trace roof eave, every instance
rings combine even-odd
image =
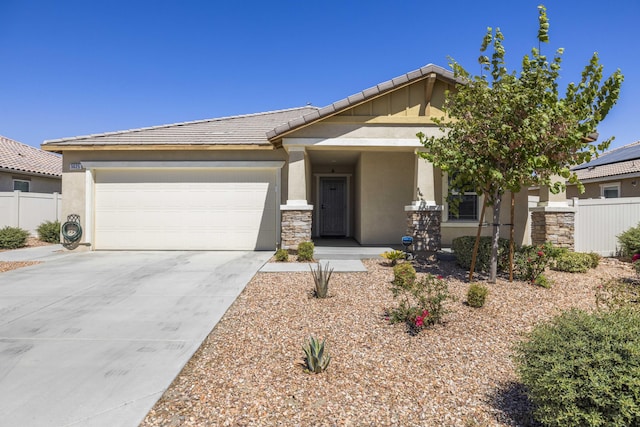
[[[274,150],[273,145],[269,143],[261,144],[110,144],[106,143],[100,144],[88,144],[76,143],[78,144],[54,145],[44,144],[40,147],[45,151],[60,153],[64,151],[85,151],[89,150],[106,151],[136,151],[134,150],[144,151],[155,150],[153,151],[170,150],[174,151],[179,150],[191,151],[202,150]]]

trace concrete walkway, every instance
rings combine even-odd
[[[270,258],[272,252],[85,252],[60,255],[44,255],[46,262],[0,274],[0,420],[0,426],[137,426],[160,397],[258,269]]]
[[[0,252],[0,261],[46,261],[76,254],[77,252],[69,251],[63,248],[61,244],[53,244],[55,245],[50,245],[12,250],[8,251]]]

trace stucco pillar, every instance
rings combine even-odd
[[[436,206],[435,195],[435,191],[434,168],[432,163],[422,158],[419,154],[420,150],[416,150],[414,186],[413,203],[414,205],[427,206]]]
[[[569,206],[568,203],[565,190],[560,191],[559,193],[555,194],[551,192],[550,187],[544,186],[540,186],[539,191],[539,198],[538,207],[565,207]],[[562,182],[565,180],[559,176],[552,176],[551,179],[554,182]]]
[[[288,191],[286,204],[280,206],[281,216],[281,248],[295,251],[300,243],[307,241],[311,241],[312,219],[313,206],[308,203],[307,198],[307,193],[305,147],[288,147],[289,158],[288,167]]]

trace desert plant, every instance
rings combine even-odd
[[[474,236],[462,236],[452,240],[452,249],[458,264],[465,269],[469,269],[471,265],[472,255],[476,237]],[[491,237],[485,236],[481,237],[476,258],[475,271],[487,272],[489,270],[491,254]],[[498,271],[503,271],[508,268],[509,256],[509,239],[500,239],[498,253]]]
[[[18,227],[14,227],[6,226],[0,230],[0,249],[14,249],[24,247],[29,236],[29,232]]]
[[[555,256],[563,251],[553,248],[552,243],[548,243],[533,246],[525,245],[518,249],[514,258],[515,269],[515,274],[520,280],[524,280],[544,287],[549,287],[550,283],[543,273],[550,264]]]
[[[310,373],[320,373],[326,370],[330,362],[331,358],[325,345],[325,339],[321,342],[312,336],[311,336],[303,347],[305,355],[305,363],[306,371]]]
[[[640,392],[640,310],[621,309],[612,311],[589,313],[577,310],[566,312],[546,323],[538,325],[528,336],[526,340],[517,345],[514,359],[521,379],[534,406],[534,417],[545,426],[640,426],[640,406],[638,399]]]
[[[640,223],[636,226],[628,229],[622,233],[617,236],[618,241],[621,247],[621,255],[629,257],[636,253],[640,253]]]
[[[469,306],[477,308],[483,307],[485,303],[489,291],[487,287],[479,284],[474,283],[470,285],[467,294],[467,302]]]
[[[596,306],[601,310],[614,310],[622,308],[640,308],[640,284],[622,279],[614,278],[602,282],[596,289]]]
[[[314,294],[317,298],[326,298],[328,291],[329,283],[332,273],[334,269],[329,267],[329,262],[327,262],[324,267],[319,263],[317,265],[317,271],[310,267],[311,272],[315,283]]]
[[[312,261],[314,254],[314,243],[309,241],[305,242],[301,242],[298,246],[297,253],[298,257],[298,261]]]
[[[568,251],[563,253],[562,253],[556,258],[551,266],[552,270],[574,273],[585,273],[593,266],[593,259],[591,255],[586,253],[574,252]]]
[[[284,249],[278,249],[275,254],[275,257],[276,261],[281,262],[287,262],[289,259],[289,255],[288,250]]]
[[[60,229],[61,225],[59,221],[46,221],[40,224],[37,229],[37,232],[40,240],[45,242],[52,243],[60,243]]]
[[[391,266],[395,266],[399,260],[406,259],[406,253],[400,250],[392,250],[390,251],[385,251],[381,256],[389,261],[389,262]]]

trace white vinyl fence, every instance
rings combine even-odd
[[[0,228],[8,226],[21,228],[28,231],[33,235],[37,235],[37,228],[43,221],[53,221],[60,220],[61,216],[62,195],[58,193],[34,193],[28,192],[14,191],[12,192],[0,192]]]
[[[640,223],[640,197],[627,198],[589,199],[573,199],[574,205],[577,209],[575,221],[575,250],[579,252],[595,252],[603,256],[615,256],[619,250],[617,235],[630,228],[636,226]]]

